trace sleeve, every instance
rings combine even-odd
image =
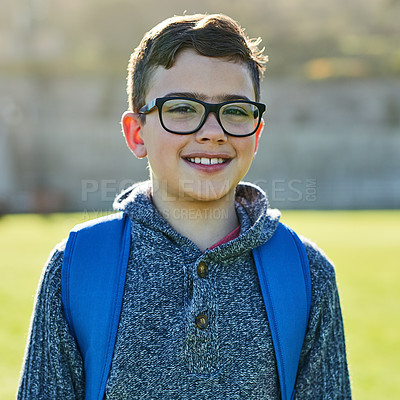
[[[333,266],[323,253],[315,247],[305,243],[309,257],[312,283],[312,300],[310,318],[300,360],[296,386],[296,399],[319,399],[328,400],[339,399],[344,400],[351,399],[351,388],[347,362],[344,329],[339,297]]]
[[[56,248],[45,268],[41,278],[35,302],[34,313],[32,319],[22,372],[17,396],[17,400],[48,399],[78,400],[84,398],[84,383],[83,362],[75,341],[70,332],[63,313],[61,297],[61,272],[63,253],[61,248]]]

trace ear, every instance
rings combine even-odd
[[[127,145],[137,158],[143,158],[147,156],[147,151],[144,143],[141,136],[142,124],[138,114],[130,111],[126,111],[122,116],[121,125],[122,123],[123,132]]]
[[[264,127],[264,121],[262,118],[260,124],[255,134],[255,140],[254,157],[256,154],[258,149],[259,141],[260,138]]]

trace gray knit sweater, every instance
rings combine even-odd
[[[279,212],[268,208],[266,196],[258,187],[241,183],[236,190],[236,209],[241,225],[240,237],[213,249],[201,252],[194,243],[179,234],[166,222],[152,205],[149,183],[136,185],[121,194],[115,203],[115,208],[122,210],[132,219],[132,243],[117,339],[110,373],[106,388],[106,398],[110,400],[119,399],[238,399],[245,400],[278,399],[280,395],[276,364],[270,331],[251,251],[271,237],[279,221]],[[82,359],[65,321],[61,300],[61,270],[65,242],[56,247],[43,273],[39,287],[18,395],[18,399],[84,399],[84,379]],[[312,299],[310,320],[301,356],[296,386],[296,399],[350,399],[351,395],[345,348],[343,325],[333,266],[322,252],[313,244],[303,238],[310,262],[312,286]],[[206,329],[199,329],[194,321],[200,313],[207,315],[209,324]],[[207,277],[199,277],[197,267],[202,260],[208,267]]]

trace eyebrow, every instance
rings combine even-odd
[[[191,98],[203,101],[207,101],[210,97],[206,95],[201,93],[195,92],[172,92],[167,94],[166,93],[165,97],[180,97]],[[234,94],[225,94],[223,95],[216,96],[214,97],[218,100],[216,101],[222,102],[234,100],[243,100],[252,101],[246,96]]]

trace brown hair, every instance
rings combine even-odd
[[[241,62],[247,65],[251,74],[257,102],[260,96],[260,83],[264,70],[263,64],[267,61],[267,57],[262,54],[263,50],[259,50],[258,46],[262,39],[249,39],[237,22],[225,15],[219,14],[208,15],[202,14],[195,15],[177,16],[165,20],[146,33],[138,47],[134,50],[129,61],[128,70],[127,88],[129,107],[130,111],[137,111],[145,102],[145,98],[150,80],[155,69],[160,66],[167,69],[171,68],[179,51],[189,48],[193,49],[201,55],[211,57],[227,58],[229,60]]]

